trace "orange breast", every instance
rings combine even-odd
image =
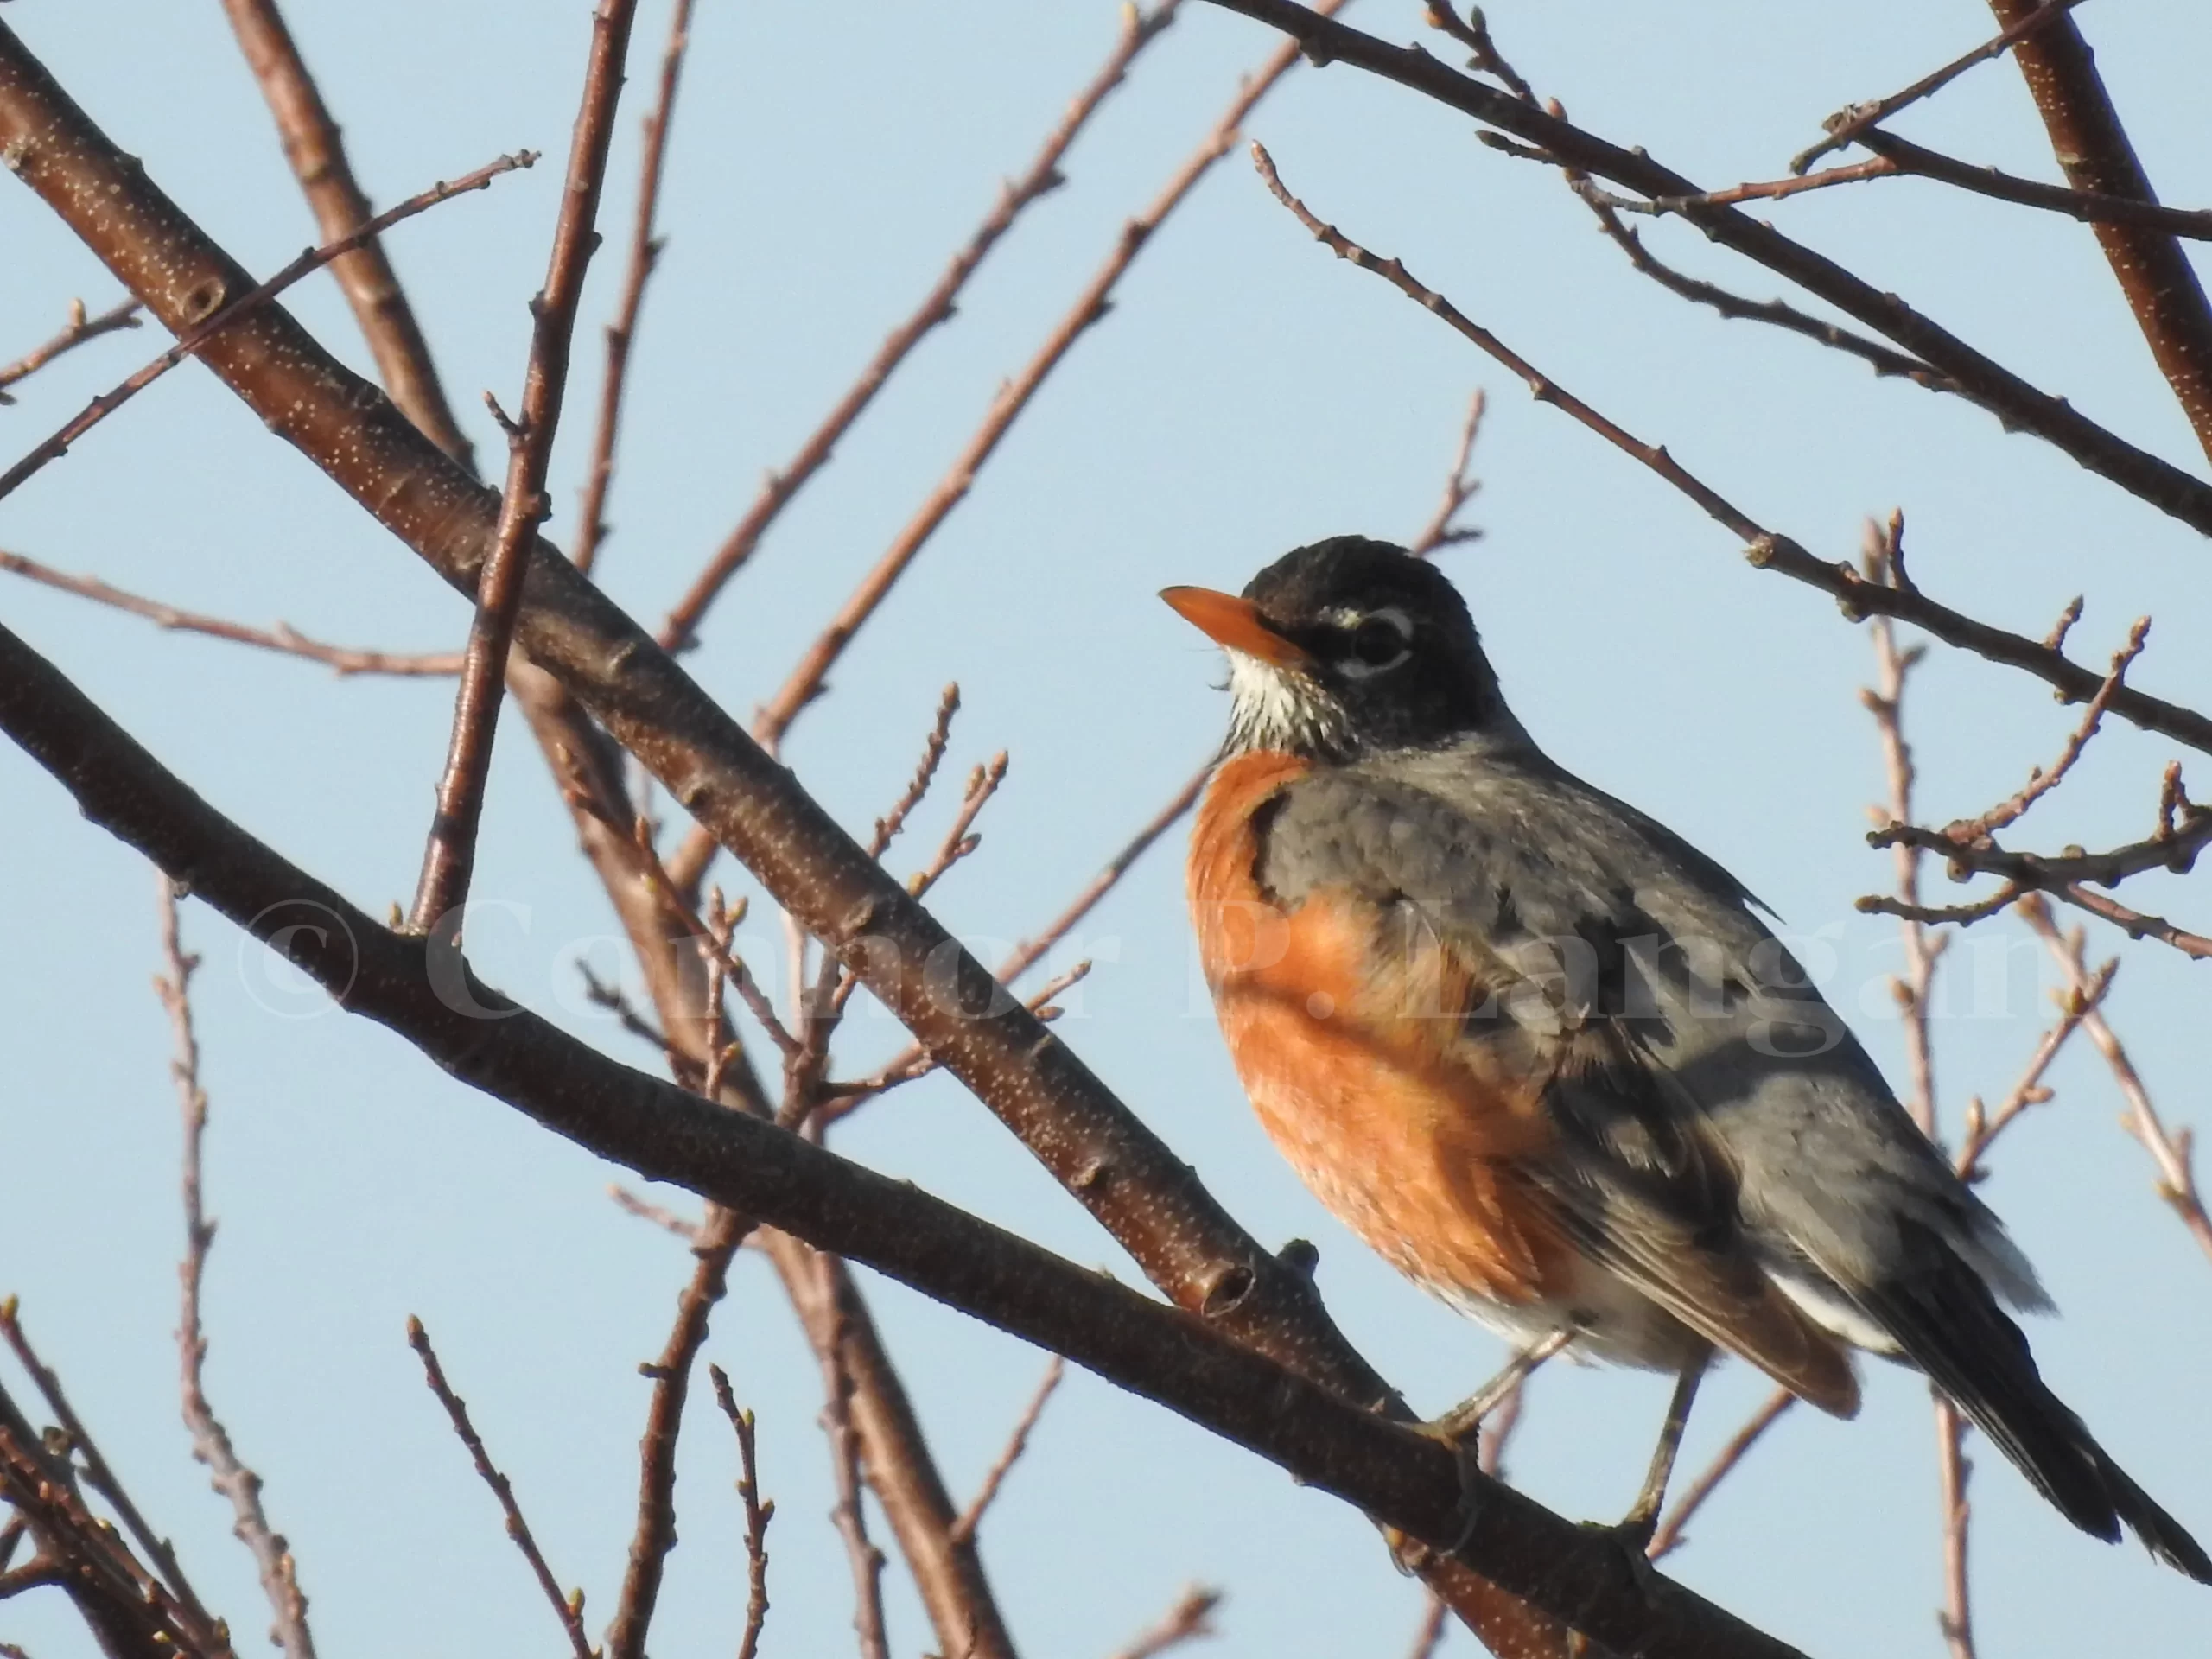
[[[1396,935],[1372,906],[1324,888],[1285,911],[1259,888],[1253,812],[1306,769],[1292,756],[1255,752],[1231,759],[1218,772],[1200,808],[1188,866],[1188,890],[1203,964],[1233,1062],[1269,1136],[1326,1205],[1402,1272],[1440,1289],[1515,1305],[1567,1294],[1573,1254],[1524,1197],[1513,1166],[1548,1144],[1548,1128],[1529,1081],[1484,1074],[1479,1050],[1464,1039],[1464,1013],[1484,992],[1433,938]]]

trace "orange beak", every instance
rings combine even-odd
[[[1164,588],[1160,596],[1177,613],[1219,645],[1276,666],[1294,667],[1306,664],[1311,659],[1304,650],[1268,626],[1249,600],[1201,588],[1184,586]]]

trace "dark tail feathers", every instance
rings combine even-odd
[[[2117,1542],[2123,1524],[2139,1537],[2154,1556],[2199,1582],[2212,1584],[2212,1557],[2102,1451],[2082,1421],[2044,1384],[2023,1332],[2002,1311],[1980,1278],[1931,1236],[1916,1254],[1931,1268],[1860,1294],[1861,1306],[2057,1510],[2085,1533]]]

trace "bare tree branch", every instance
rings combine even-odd
[[[465,652],[448,752],[410,918],[413,931],[457,940],[474,868],[476,843],[517,613],[537,529],[550,512],[544,486],[566,389],[573,333],[588,262],[598,244],[595,221],[637,0],[600,0],[546,278],[531,303],[531,340],[517,421],[508,427],[509,461],[498,525],[478,580],[476,607]]]
[[[81,299],[71,300],[67,321],[61,331],[15,361],[0,366],[0,407],[14,403],[4,389],[21,381],[65,353],[108,333],[140,327],[141,302],[130,297],[96,316],[90,316]]]
[[[739,1448],[741,1471],[736,1486],[745,1512],[748,1597],[745,1624],[739,1644],[738,1659],[755,1659],[769,1605],[766,1586],[766,1531],[776,1507],[772,1499],[763,1500],[759,1494],[753,1414],[739,1408],[728,1376],[719,1365],[709,1366],[718,1404],[731,1421]]]
[[[2212,458],[2212,305],[2189,257],[2171,234],[2139,222],[2100,220],[2094,231],[2143,334],[2208,458]],[[2067,16],[2022,41],[2013,54],[2048,130],[2055,156],[2070,186],[2094,194],[2155,204],[2158,199],[2075,22]],[[2034,0],[1988,0],[1999,22],[2018,28],[2054,9]]]
[[[390,652],[334,645],[310,639],[282,622],[267,630],[182,609],[133,594],[92,577],[74,575],[15,553],[0,549],[0,570],[149,620],[163,629],[199,633],[323,664],[341,676],[446,677],[459,671],[460,652],[423,653]]]
[[[277,126],[285,154],[326,242],[345,238],[372,219],[371,203],[353,175],[338,127],[305,63],[275,0],[223,0],[224,8]],[[475,470],[472,445],[459,427],[430,360],[428,345],[381,242],[370,239],[333,262],[333,275],[348,302],[391,398],[416,425],[466,469]]]
[[[563,1135],[653,1179],[674,1179],[725,1205],[801,1232],[816,1248],[856,1258],[1193,1419],[1415,1538],[1461,1537],[1455,1559],[1483,1579],[1446,1586],[1453,1599],[1490,1608],[1501,1597],[1523,1599],[1607,1645],[1658,1659],[1783,1659],[1792,1651],[1661,1576],[1631,1570],[1616,1547],[1460,1465],[1448,1449],[1370,1408],[1376,1394],[1345,1397],[1231,1338],[1243,1309],[1215,1299],[1202,1317],[1170,1308],[747,1115],[728,1111],[616,1064],[467,975],[467,1007],[498,1015],[487,1022],[438,995],[424,971],[424,941],[386,929],[214,812],[12,633],[0,628],[0,726],[69,789],[92,822],[124,836],[211,905],[277,947],[353,1011],[399,1032],[461,1081],[507,1100]],[[1288,1351],[1305,1368],[1324,1357],[1310,1322]],[[282,918],[305,904],[327,926],[289,927]],[[1200,1217],[1187,1207],[1173,1217],[1187,1231]],[[1255,1300],[1255,1282],[1236,1286],[1239,1303]]]
[[[613,476],[620,415],[630,358],[645,289],[663,247],[655,222],[677,89],[688,42],[693,0],[675,0],[663,55],[656,102],[645,120],[644,151],[624,288],[614,321],[606,327],[607,365],[602,381],[593,452],[582,496],[572,558],[579,569],[589,572],[608,528],[603,517]]]
[[[1791,159],[1789,172],[1802,175],[1815,161],[1860,138],[1868,130],[1913,104],[1933,95],[1967,70],[2013,48],[2016,44],[2056,22],[2081,0],[2024,0],[2024,4],[2010,8],[2014,16],[2004,18],[2005,28],[1994,37],[1886,98],[1851,105],[1822,123],[1828,137]]]
[[[511,1481],[493,1465],[486,1448],[470,1418],[465,1403],[451,1388],[421,1320],[410,1314],[407,1327],[408,1340],[423,1365],[426,1382],[447,1413],[454,1433],[467,1451],[479,1476],[492,1491],[504,1514],[506,1531],[524,1558],[545,1597],[551,1603],[568,1636],[575,1659],[596,1659],[583,1630],[582,1590],[564,1595],[541,1552],[513,1495]]]
[[[176,344],[121,383],[92,400],[86,408],[0,476],[0,498],[4,498],[50,461],[60,457],[90,429],[188,357],[198,353],[290,286],[346,252],[366,244],[394,225],[458,195],[486,188],[498,175],[534,164],[536,153],[524,151],[504,156],[451,182],[441,181],[332,243],[308,250],[273,276],[256,286],[239,267],[180,295],[163,320],[177,335]],[[224,302],[234,287],[245,290],[233,302]]]
[[[167,974],[155,978],[155,988],[172,1024],[175,1048],[171,1069],[180,1097],[183,1128],[181,1185],[187,1243],[181,1270],[181,1308],[178,1334],[183,1418],[192,1437],[194,1457],[209,1470],[213,1484],[232,1505],[235,1534],[251,1553],[275,1620],[270,1637],[289,1659],[314,1659],[315,1650],[306,1616],[308,1604],[289,1544],[270,1525],[261,1501],[262,1478],[243,1463],[205,1393],[204,1366],[207,1346],[200,1317],[200,1292],[216,1226],[206,1217],[202,1198],[202,1148],[208,1116],[208,1101],[199,1080],[199,1050],[188,995],[189,980],[199,962],[181,946],[175,890],[166,874],[158,877],[160,933]]]
[[[1882,292],[1840,265],[1734,207],[1693,209],[1693,220],[1712,239],[1787,277],[1925,362],[2012,425],[2035,434],[2138,499],[2212,536],[2212,485],[2194,477],[2089,421],[2065,400],[2037,389],[1916,311],[1894,294]],[[1455,71],[1416,48],[1398,48],[1289,0],[1211,0],[1287,34],[1319,61],[1342,61],[1390,80],[1505,131],[1547,153],[1555,163],[1613,181],[1652,199],[1701,196],[1702,188],[1639,149],[1627,150]]]

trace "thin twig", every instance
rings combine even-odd
[[[1017,1421],[1001,1452],[987,1471],[976,1492],[951,1528],[952,1537],[957,1543],[967,1543],[974,1539],[983,1515],[995,1497],[1007,1476],[1025,1451],[1031,1434],[1065,1373],[1065,1361],[1056,1355],[1050,1362],[1033,1395]]]
[[[1462,18],[1456,10],[1453,0],[1425,0],[1426,22],[1465,46],[1470,53],[1469,67],[1494,76],[1522,101],[1533,103],[1536,98],[1532,87],[1498,52],[1488,29],[1484,15],[1478,6],[1471,7],[1468,16]]]
[[[67,322],[59,333],[12,363],[0,365],[0,407],[15,402],[4,391],[70,351],[106,334],[140,327],[142,303],[134,297],[126,299],[96,316],[89,315],[81,298],[70,301]]]
[[[800,1052],[801,1044],[776,1014],[772,1003],[747,965],[685,900],[654,851],[651,822],[641,817],[635,821],[632,840],[639,854],[643,875],[673,917],[685,926],[703,962],[718,963],[728,982],[786,1059]]]
[[[1862,134],[1858,142],[1887,162],[1897,175],[1925,178],[1995,200],[2068,216],[2085,223],[2129,226],[2195,240],[2212,240],[2212,211],[2171,208],[2158,203],[2017,177],[1991,167],[1974,165],[1883,131]]]
[[[20,555],[0,549],[0,570],[143,618],[164,629],[199,633],[323,664],[341,676],[448,677],[457,672],[462,658],[460,652],[397,653],[334,645],[310,639],[282,622],[267,630],[182,609],[120,589],[96,578],[70,575]]]
[[[1446,1603],[1433,1592],[1427,1595],[1421,1621],[1416,1628],[1414,1640],[1409,1649],[1408,1659],[1433,1659],[1441,1645],[1446,1630],[1449,1610]]]
[[[1242,124],[1264,97],[1300,60],[1297,49],[1285,46],[1245,83],[1223,115],[1148,206],[1124,225],[1106,259],[1023,369],[999,391],[978,427],[923,504],[806,652],[754,722],[755,736],[772,753],[800,712],[820,695],[831,667],[932,536],[972,488],[976,476],[1041,386],[1086,331],[1109,314],[1113,290],[1162,224],[1190,195],[1201,179],[1232,149]],[[1344,0],[1325,0],[1317,10],[1325,16]]]
[[[1801,175],[1818,159],[1851,143],[1869,129],[1906,107],[1936,92],[1967,70],[2004,53],[2022,40],[2055,22],[2082,0],[2042,0],[2036,9],[2003,29],[2001,33],[1889,97],[1853,105],[1829,117],[1823,124],[1827,137],[1792,158],[1788,170]]]
[[[718,1402],[733,1426],[740,1452],[741,1472],[736,1486],[745,1511],[748,1593],[746,1621],[739,1645],[738,1659],[755,1659],[769,1604],[766,1589],[766,1530],[776,1508],[772,1499],[764,1500],[759,1496],[755,1423],[752,1411],[740,1409],[728,1376],[719,1364],[709,1368]]]
[[[454,197],[487,187],[499,175],[534,164],[537,153],[523,151],[500,158],[454,181],[437,184],[381,214],[341,238],[307,251],[272,276],[228,305],[221,284],[209,283],[197,296],[197,315],[175,345],[115,387],[104,393],[0,476],[0,498],[4,498],[48,462],[61,456],[89,429],[235,322],[340,255],[368,243],[394,226]]]
[[[546,277],[531,306],[533,330],[518,417],[508,429],[509,460],[497,530],[478,577],[475,612],[467,641],[448,752],[409,921],[411,931],[447,946],[457,942],[471,880],[509,652],[531,550],[550,508],[544,486],[566,388],[573,333],[588,264],[598,244],[595,221],[637,0],[601,0],[594,13],[592,40]]]
[[[659,1226],[688,1243],[696,1244],[700,1237],[702,1224],[649,1200],[620,1184],[609,1184],[608,1194],[617,1205],[633,1216]]]
[[[986,764],[972,768],[955,816],[938,850],[927,865],[907,879],[908,893],[918,899],[925,895],[960,861],[970,855],[980,847],[980,837],[972,832],[973,824],[982,809],[1001,785],[1008,769],[1009,756],[1002,750]]]
[[[1222,1592],[1194,1585],[1186,1589],[1164,1617],[1116,1653],[1114,1659],[1148,1659],[1186,1643],[1217,1634],[1210,1617],[1223,1599]]]
[[[1967,1425],[1950,1401],[1931,1384],[1930,1393],[1936,1430],[1946,1577],[1946,1604],[1938,1618],[1955,1659],[1972,1659],[1970,1587],[1967,1563],[1969,1508],[1966,1494],[1971,1467],[1962,1451]],[[1910,1086],[1904,1103],[1923,1135],[1940,1146],[1933,1068],[1930,1014],[1936,963],[1949,943],[1950,935],[1930,935],[1923,921],[1910,915],[1900,922],[1906,971],[1891,981],[1904,1035]],[[1900,651],[1890,620],[1878,618],[1873,630],[1879,683],[1861,700],[1876,719],[1890,786],[1885,809],[1895,822],[1910,823],[1916,773],[1904,724],[1904,702],[1909,673],[1922,654],[1920,647]],[[1908,587],[1902,512],[1893,512],[1884,527],[1869,524],[1865,563],[1866,580],[1894,588]],[[1893,847],[1897,903],[1907,910],[1919,906],[1922,849],[1900,842]]]
[[[724,1206],[711,1205],[693,1243],[695,1270],[680,1295],[675,1319],[658,1360],[639,1368],[653,1382],[645,1427],[640,1439],[638,1510],[624,1577],[605,1642],[607,1659],[643,1659],[668,1555],[676,1544],[675,1460],[691,1372],[709,1332],[710,1316],[726,1293],[728,1265],[753,1227],[752,1220]]]
[[[2082,1029],[2106,1059],[2128,1109],[2125,1126],[2149,1153],[2158,1170],[2157,1193],[2176,1213],[2209,1257],[2212,1257],[2212,1220],[2197,1185],[2193,1166],[2193,1136],[2188,1128],[2169,1131],[2153,1105],[2139,1074],[2100,1009],[2093,1007],[2082,1016]],[[2023,918],[2044,942],[2067,977],[2069,988],[2076,996],[2085,996],[2095,982],[2083,959],[2084,941],[2079,931],[2063,934],[2044,904],[2031,896],[2020,906]]]
[[[905,825],[906,820],[925,797],[947,749],[951,722],[961,704],[957,683],[946,684],[915,772],[899,798],[884,817],[878,819],[868,844],[869,855],[880,859]]]
[[[338,127],[303,60],[275,0],[223,0],[224,8],[277,126],[286,157],[327,242],[346,236],[372,219],[370,202],[353,173]],[[381,243],[370,240],[334,262],[333,273],[376,360],[378,374],[394,403],[419,429],[473,474],[474,449],[459,427],[431,362],[426,340]]]
[[[493,1465],[486,1446],[473,1425],[465,1403],[452,1389],[421,1319],[410,1314],[407,1325],[407,1339],[423,1365],[427,1384],[447,1413],[455,1433],[467,1451],[479,1476],[492,1491],[505,1516],[506,1530],[528,1563],[543,1592],[556,1610],[576,1659],[597,1659],[584,1631],[582,1590],[564,1595],[537,1545],[513,1495],[511,1481]]]
[[[578,569],[589,572],[607,531],[603,514],[613,473],[620,416],[631,353],[646,286],[664,245],[654,228],[677,92],[688,43],[693,0],[674,0],[655,103],[645,119],[643,152],[625,283],[614,321],[606,327],[607,365],[602,382],[592,455],[582,498],[576,535],[569,554]]]
[[[2031,768],[2028,783],[2011,798],[1977,817],[1947,826],[1945,835],[1956,842],[1974,842],[2017,822],[2035,803],[2057,785],[2074,766],[2089,741],[2094,737],[2131,664],[2139,656],[2146,645],[2150,618],[2139,618],[2132,628],[2126,643],[2113,657],[2110,671],[2050,769]],[[2168,836],[2172,835],[2170,814],[2162,813]]]
[[[171,1022],[175,1047],[171,1070],[179,1096],[182,1122],[181,1189],[187,1247],[180,1269],[181,1301],[179,1332],[182,1416],[191,1435],[194,1459],[209,1469],[212,1484],[232,1505],[235,1535],[251,1553],[275,1621],[270,1636],[289,1659],[314,1659],[315,1647],[307,1619],[308,1599],[298,1581],[296,1565],[287,1541],[271,1527],[261,1501],[262,1478],[238,1458],[228,1432],[216,1415],[205,1391],[204,1368],[207,1347],[200,1315],[200,1294],[216,1225],[206,1217],[203,1201],[202,1154],[209,1104],[199,1079],[199,1050],[188,994],[189,981],[200,961],[181,946],[175,891],[166,874],[157,875],[160,938],[167,972],[153,983]]]
[[[737,569],[751,556],[767,529],[810,479],[830,460],[837,444],[925,335],[953,317],[958,296],[974,272],[1027,207],[1065,182],[1059,162],[1096,109],[1122,81],[1137,55],[1173,21],[1180,0],[1163,0],[1149,12],[1125,11],[1116,44],[1096,77],[1075,97],[1022,176],[1004,185],[996,204],[950,262],[914,312],[891,334],[844,395],[785,466],[766,475],[756,499],[664,623],[660,637],[666,649],[679,650],[690,645],[706,611]]]
[[[846,1547],[855,1585],[855,1626],[861,1659],[887,1659],[888,1649],[882,1599],[883,1554],[868,1538],[862,1504],[860,1444],[853,1427],[849,1403],[853,1382],[843,1359],[842,1340],[833,1340],[818,1349],[824,1378],[824,1406],[820,1422],[829,1440],[836,1498],[830,1517]],[[827,1272],[831,1264],[825,1260],[817,1267]]]
[[[1471,457],[1486,409],[1486,393],[1478,387],[1471,398],[1439,505],[1427,523],[1407,544],[1409,551],[1424,557],[1452,545],[1479,539],[1483,533],[1478,528],[1458,524],[1459,516],[1481,487],[1471,470]]]
[[[1786,1388],[1777,1388],[1699,1475],[1685,1487],[1672,1510],[1655,1533],[1648,1547],[1648,1557],[1656,1562],[1686,1543],[1685,1528],[1720,1484],[1735,1470],[1766,1431],[1796,1403],[1797,1396]]]
[[[1973,1629],[1968,1552],[1972,1506],[1966,1492],[1973,1465],[1963,1452],[1967,1424],[1963,1415],[1950,1400],[1931,1387],[1938,1453],[1940,1510],[1943,1524],[1943,1571],[1946,1602],[1936,1619],[1952,1659],[1977,1659]]]
[[[2069,988],[2054,996],[2060,1007],[2060,1019],[2042,1036],[2020,1080],[1994,1111],[1986,1110],[1977,1097],[1969,1100],[1965,1115],[1964,1130],[1953,1163],[1963,1179],[1975,1183],[1986,1176],[1980,1161],[1996,1139],[2029,1108],[2046,1103],[2053,1094],[2042,1080],[2068,1040],[2105,999],[2119,964],[2116,958],[2098,969],[2082,988]]]

